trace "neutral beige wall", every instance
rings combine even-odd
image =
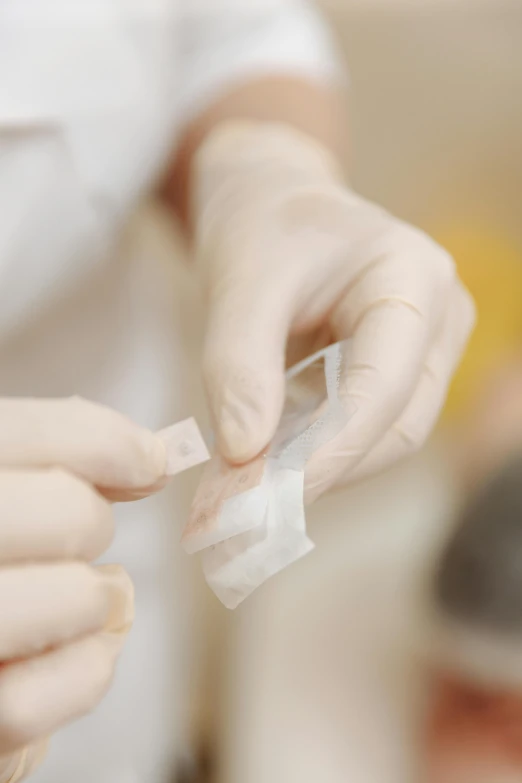
[[[351,71],[352,143],[355,149],[353,179],[362,190],[407,217],[430,226],[443,219],[475,217],[480,220],[506,221],[513,231],[521,231],[522,172],[522,3],[517,0],[415,0],[322,0],[345,50]]]

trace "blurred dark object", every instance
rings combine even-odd
[[[476,485],[440,558],[432,583],[432,598],[436,609],[435,644],[431,652],[434,667],[432,702],[428,713],[425,739],[423,783],[517,783],[522,780],[522,453],[511,451],[501,466]]]
[[[214,754],[209,747],[201,747],[197,755],[193,757],[187,757],[180,761],[172,781],[172,783],[213,783],[215,776]]]
[[[487,631],[505,633],[522,632],[522,453],[513,457],[474,494],[464,511],[458,527],[443,553],[435,579],[435,599],[441,611],[459,622],[472,625]]]

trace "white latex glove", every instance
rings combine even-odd
[[[89,566],[111,543],[114,523],[108,498],[129,501],[163,485],[167,450],[159,438],[108,409],[75,398],[68,400],[0,399],[0,783],[13,783],[27,776],[44,753],[44,739],[63,724],[91,710],[106,692],[133,616],[133,588],[128,576],[120,566]]]
[[[420,231],[400,221],[346,188],[333,156],[314,141],[284,125],[238,122],[221,124],[202,144],[195,163],[196,254],[209,304],[204,369],[220,450],[232,462],[244,462],[260,452],[272,437],[280,415],[283,397],[285,358],[297,359],[305,344],[307,353],[329,341],[353,337],[353,354],[348,376],[343,381],[344,390],[358,409],[341,435],[317,452],[307,467],[306,498],[309,502],[329,488],[373,473],[415,450],[425,441],[437,418],[475,319],[472,300],[457,278],[452,257]]]

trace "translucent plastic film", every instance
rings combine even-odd
[[[167,457],[166,470],[166,476],[171,477],[209,460],[210,456],[207,447],[196,422],[193,417],[179,422],[163,430],[158,434],[165,444]]]
[[[310,551],[314,546],[307,536],[303,497],[304,469],[311,455],[343,429],[354,410],[348,408],[341,398],[340,388],[348,366],[350,343],[346,341],[330,346],[288,370],[285,402],[279,426],[267,453],[244,466],[231,467],[218,454],[207,465],[193,503],[188,523],[182,537],[183,546],[188,553],[203,551],[203,568],[208,584],[228,608],[234,608],[268,578]]]

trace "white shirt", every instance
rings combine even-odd
[[[297,72],[316,78],[329,78],[335,66],[327,36],[312,8],[299,0],[270,1],[244,0],[237,5],[227,0],[34,0],[4,0],[0,6],[0,201],[3,217],[0,233],[0,334],[30,317],[61,289],[72,286],[102,258],[121,225],[158,176],[184,125],[190,117],[234,82],[265,72]],[[21,226],[35,225],[29,237]]]
[[[266,73],[297,73],[316,79],[331,79],[337,69],[328,34],[311,6],[302,0],[0,0],[0,395],[60,396],[79,394],[115,407],[153,429],[194,411],[183,399],[184,381],[191,371],[187,360],[187,337],[199,327],[197,316],[184,320],[170,244],[158,242],[158,234],[138,208],[165,165],[187,121],[235,82]],[[177,543],[184,505],[166,507],[160,498],[117,510],[123,522],[108,559],[125,563],[136,581],[137,620],[110,697],[94,716],[66,729],[55,742],[52,758],[33,779],[38,783],[161,783],[163,765],[173,762],[183,741],[189,696],[183,694],[185,633],[179,627],[190,598],[181,584],[183,566]],[[179,624],[173,636],[168,625],[171,618]]]

